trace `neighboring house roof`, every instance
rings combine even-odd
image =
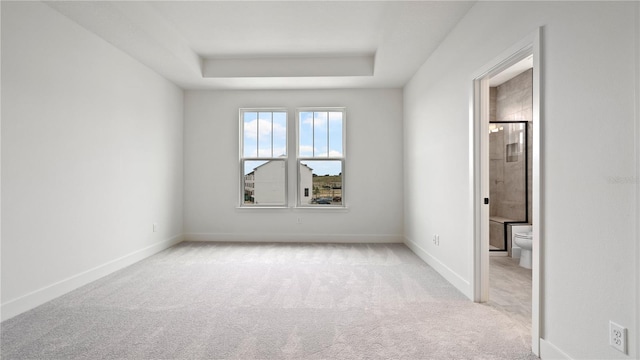
[[[272,162],[268,161],[263,164],[259,165],[258,167],[254,168],[252,172],[246,174],[245,176],[247,176],[252,174],[257,170],[262,167],[271,163]],[[309,166],[305,164],[300,164],[303,166],[307,168],[311,171],[313,170],[313,169],[309,167]]]

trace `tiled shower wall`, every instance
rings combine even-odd
[[[527,185],[528,216],[527,220],[530,224],[532,220],[532,202],[533,144],[533,129],[532,125],[533,115],[533,105],[532,101],[533,87],[532,78],[533,70],[529,69],[510,80],[496,87],[490,88],[490,121],[527,121],[528,143],[528,172]],[[507,218],[521,218],[524,204],[515,202],[506,195],[507,190],[505,186],[508,174],[497,162],[505,162],[505,143],[492,133],[490,137],[491,144],[490,195],[492,199],[490,209],[490,215]]]
[[[533,70],[529,69],[512,79],[500,85],[496,89],[496,121],[519,121],[521,120],[532,121],[533,115],[532,110],[533,106],[532,101],[532,78]]]

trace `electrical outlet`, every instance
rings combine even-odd
[[[153,223],[152,227],[153,231],[153,232],[157,232],[158,228],[158,227],[157,223]]]
[[[297,224],[302,224],[302,220],[299,216],[297,219]]]
[[[436,245],[439,246],[440,244],[440,239],[439,235],[436,235]]]
[[[626,345],[626,337],[627,329],[611,321],[610,320],[609,338],[609,342],[611,346],[625,354],[627,354]]]

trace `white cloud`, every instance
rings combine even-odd
[[[315,120],[315,127],[316,126],[326,126],[327,120],[327,113],[325,112],[321,112],[319,113],[315,113],[315,118],[312,116],[305,117],[303,120],[303,124],[308,125],[313,125]]]
[[[269,145],[268,147],[260,148],[258,151],[258,156],[261,157],[280,157],[286,154],[286,149],[283,147],[273,148],[273,155],[271,152],[271,148]]]
[[[342,112],[330,112],[329,115],[329,119],[331,123],[341,122],[342,120]]]
[[[312,146],[308,146],[308,145],[306,146],[300,146],[299,149],[300,155],[305,156],[312,156],[314,149]]]
[[[261,157],[270,157],[272,156],[271,152],[271,148],[262,148],[258,150],[258,156]]]
[[[244,122],[244,134],[245,138],[255,140],[257,137],[258,128],[259,126],[260,135],[261,137],[266,136],[271,136],[272,124],[270,119],[259,119],[259,123],[257,119],[249,122]],[[277,138],[286,138],[286,127],[281,124],[273,123],[273,136]]]
[[[313,156],[315,153],[315,157],[342,157],[343,155],[342,153],[336,150],[330,150],[327,156],[327,153],[326,146],[321,149],[312,147],[313,146],[300,146],[299,149],[300,155],[305,156]]]

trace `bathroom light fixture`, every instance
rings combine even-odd
[[[494,124],[490,124],[489,129],[489,133],[493,133],[501,131],[505,128],[502,127],[498,127],[498,126]]]

